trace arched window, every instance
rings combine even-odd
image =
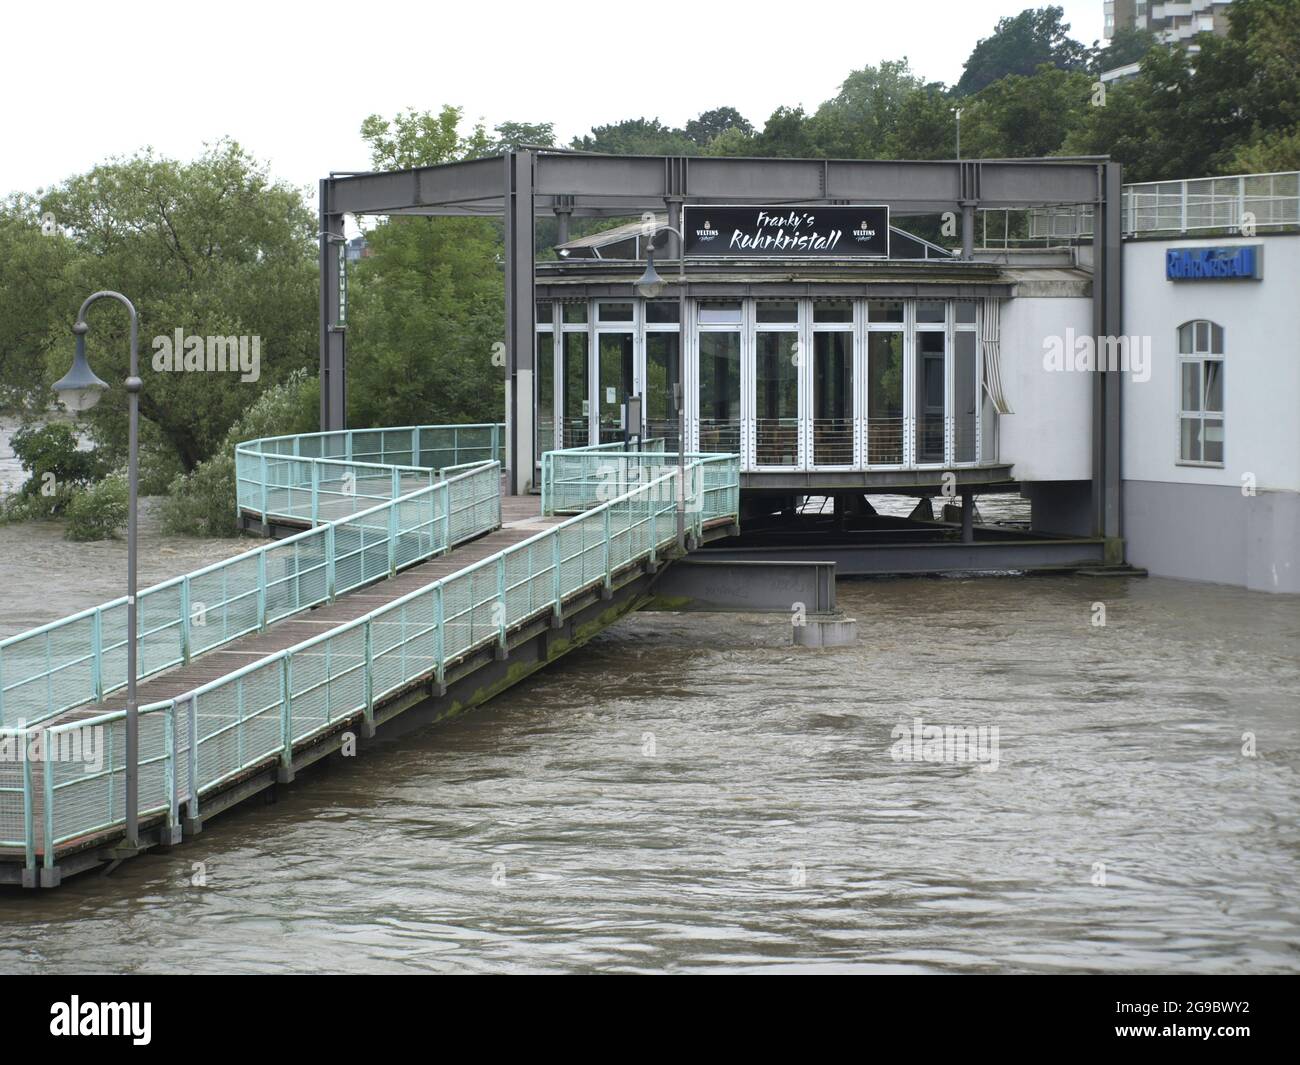
[[[1206,320],[1195,320],[1183,324],[1178,328],[1179,462],[1184,464],[1222,467],[1224,463],[1224,339],[1222,326]]]

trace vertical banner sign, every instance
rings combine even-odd
[[[337,241],[338,253],[338,311],[336,326],[341,327],[346,327],[347,299],[347,260],[346,255],[347,245],[345,241]]]
[[[882,205],[780,205],[686,205],[682,208],[686,255],[694,257],[889,258],[889,207]]]

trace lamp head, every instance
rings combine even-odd
[[[94,374],[88,364],[85,351],[85,338],[88,328],[85,322],[79,321],[72,327],[76,338],[74,361],[68,373],[52,386],[68,411],[77,412],[88,410],[98,402],[108,385]]]
[[[654,265],[653,250],[647,253],[647,262],[645,271],[636,283],[637,292],[646,299],[653,299],[659,296],[666,284],[662,277],[657,272]]]

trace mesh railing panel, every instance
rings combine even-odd
[[[580,515],[314,639],[272,655],[178,699],[141,711],[141,814],[175,810],[173,803],[192,801],[239,774],[288,755],[293,746],[372,708],[376,699],[442,671],[458,659],[501,638],[505,632],[603,580],[674,542],[677,471],[660,456],[602,456],[616,461],[617,477],[634,485],[628,491]],[[266,614],[281,616],[324,595],[325,537],[335,538],[334,576],[341,584],[374,568],[389,573],[389,553],[404,558],[410,544],[444,545],[448,520],[475,513],[491,525],[499,519],[499,467],[475,469],[375,510],[264,549]],[[49,821],[49,839],[61,842],[118,825],[124,818],[124,714],[105,715],[104,760],[96,772],[73,759],[53,765],[35,794],[9,770],[0,770],[0,845],[20,843],[27,808]],[[698,525],[705,512],[734,518],[739,486],[734,455],[692,459],[687,472],[701,501],[692,520]],[[226,579],[224,617],[237,628],[243,619]],[[646,470],[666,471],[642,484]]]

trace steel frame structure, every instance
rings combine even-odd
[[[330,174],[319,186],[321,431],[346,429],[346,337],[344,277],[339,250],[345,215],[424,215],[504,217],[507,466],[512,493],[528,491],[533,476],[534,278],[534,219],[554,214],[564,242],[571,217],[623,217],[667,209],[669,226],[680,229],[682,203],[886,203],[897,216],[951,212],[960,217],[964,259],[974,257],[976,208],[1022,208],[1085,204],[1093,207],[1093,327],[1098,338],[1122,335],[1121,242],[1121,167],[1104,157],[917,161],[617,156],[524,147],[496,157],[388,172]],[[1095,373],[1092,404],[1092,511],[1095,535],[1118,539],[1122,534],[1120,506],[1120,370]],[[663,254],[669,260],[678,253],[675,237]]]

